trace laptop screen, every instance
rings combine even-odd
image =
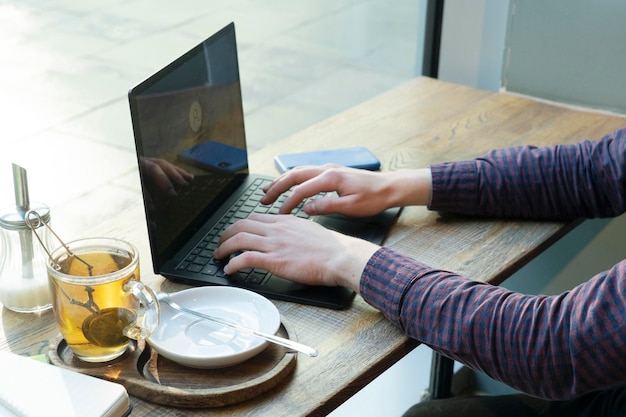
[[[239,184],[248,171],[242,103],[234,25],[227,26],[131,90],[129,97],[143,195],[154,262],[157,267],[209,217],[234,187]]]

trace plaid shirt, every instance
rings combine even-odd
[[[626,260],[567,292],[554,296],[518,294],[503,288],[477,282],[450,272],[437,270],[388,248],[381,248],[369,261],[362,275],[360,292],[363,298],[408,335],[446,355],[526,393],[544,398],[565,399],[626,381]],[[432,165],[433,191],[430,209],[475,215],[551,219],[565,219],[616,216],[626,211],[626,129],[622,129],[597,141],[543,148],[527,146],[495,151],[475,160]]]

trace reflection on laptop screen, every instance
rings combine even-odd
[[[248,172],[248,167],[234,26],[232,23],[130,91],[129,97],[150,237],[157,252],[152,255],[159,259],[165,258],[178,242],[187,238],[221,201],[221,195],[233,189]]]

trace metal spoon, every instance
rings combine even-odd
[[[233,329],[239,332],[256,336],[276,344],[281,345],[294,350],[305,354],[311,357],[315,357],[318,355],[318,351],[310,347],[294,341],[278,336],[259,331],[221,318],[201,313],[181,306],[171,299],[169,294],[158,291],[154,291],[158,300],[167,304],[173,309],[205,319]]]

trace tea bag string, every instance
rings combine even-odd
[[[43,225],[43,226],[47,228],[50,232],[60,243],[65,249],[69,256],[78,260],[88,267],[89,276],[92,276],[92,272],[93,266],[88,263],[72,252],[67,244],[59,237],[45,220],[41,216],[36,210],[28,210],[25,214],[24,219],[27,226],[31,229],[47,255],[56,270],[60,270],[61,266],[53,258],[50,252],[36,230]],[[35,216],[35,218],[31,220],[31,215]]]

